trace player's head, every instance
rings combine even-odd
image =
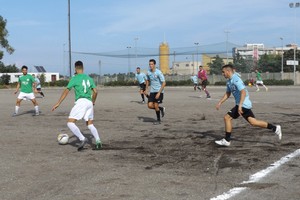
[[[82,73],[83,71],[83,62],[81,61],[76,61],[75,64],[75,74]]]
[[[32,74],[33,77],[35,77],[35,74]]]
[[[231,77],[233,73],[234,67],[232,64],[227,64],[223,66],[222,69],[222,73],[225,78],[230,78]]]
[[[137,67],[136,70],[137,73],[140,73],[140,67]]]
[[[28,67],[24,65],[23,65],[21,69],[23,74],[26,75],[28,70]]]
[[[151,70],[155,69],[156,61],[155,59],[150,59],[149,62],[149,67]]]
[[[202,70],[203,68],[203,66],[201,64],[199,67],[199,70]]]

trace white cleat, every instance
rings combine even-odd
[[[282,135],[281,126],[280,125],[276,125],[276,128],[275,133],[278,137],[279,141],[280,140],[282,139]]]
[[[230,146],[230,142],[229,142],[225,139],[224,138],[222,139],[214,142],[217,144],[221,146]]]

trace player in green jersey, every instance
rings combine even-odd
[[[28,67],[24,65],[21,69],[23,74],[23,75],[19,77],[19,78],[16,90],[14,93],[17,94],[20,88],[20,92],[17,98],[15,109],[15,111],[12,116],[16,116],[18,114],[21,102],[23,99],[27,99],[31,100],[34,106],[35,110],[35,114],[36,116],[39,115],[39,111],[38,104],[36,100],[33,92],[37,92],[36,87],[35,89],[36,84],[35,83],[35,79],[29,74],[27,74],[28,68]]]
[[[95,103],[97,96],[97,90],[94,82],[92,78],[87,75],[83,73],[83,64],[80,60],[75,63],[75,75],[70,81],[67,86],[57,103],[53,106],[52,111],[54,111],[62,102],[66,97],[71,89],[74,88],[75,92],[75,104],[71,111],[69,116],[67,125],[74,135],[78,137],[80,141],[80,146],[79,144],[78,151],[83,150],[85,145],[87,142],[87,138],[84,137],[80,130],[75,123],[77,120],[84,119],[86,122],[87,127],[88,127],[95,139],[96,143],[95,150],[99,150],[103,147],[97,130],[93,124],[94,111],[93,107]]]

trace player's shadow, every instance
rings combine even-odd
[[[150,123],[151,122],[152,123],[156,121],[154,118],[145,117],[141,116],[136,117],[139,119],[137,120],[143,120],[141,121]]]
[[[35,110],[27,110],[29,111],[25,111],[17,114],[16,116],[19,116],[31,114],[33,117],[35,114]],[[40,110],[39,112],[40,116],[42,112]]]
[[[80,140],[75,136],[73,135],[69,137],[69,140],[68,145],[70,145],[74,147],[78,148],[78,147],[80,143]],[[86,144],[88,146],[94,147],[92,146],[94,146],[93,142],[93,138],[94,139],[92,135],[88,133],[89,134],[82,133],[84,137],[88,139],[88,140]],[[83,148],[86,149],[87,149],[87,147]]]
[[[143,101],[130,101],[130,103],[131,103],[144,104],[146,104],[141,102]]]

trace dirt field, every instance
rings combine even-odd
[[[58,145],[56,138],[58,133],[66,133],[72,135],[66,124],[67,116],[75,100],[72,92],[55,112],[50,111],[64,89],[43,89],[47,98],[37,98],[41,112],[41,116],[31,116],[34,113],[32,103],[28,101],[22,101],[19,116],[11,117],[14,110],[16,96],[12,94],[14,90],[0,90],[1,122],[0,147],[1,151],[0,164],[0,200],[79,200],[102,199],[106,200],[123,199],[137,200],[146,199],[168,199],[172,200],[191,199],[209,199],[215,197],[249,179],[250,175],[265,168],[282,157],[298,149],[300,145],[299,133],[300,123],[300,87],[269,87],[269,92],[265,92],[262,87],[260,92],[255,92],[255,88],[249,88],[250,96],[254,106],[253,111],[257,118],[276,124],[282,124],[283,138],[280,143],[270,130],[251,127],[243,118],[234,120],[233,139],[230,147],[217,147],[214,142],[224,136],[223,115],[234,106],[233,97],[223,104],[220,111],[216,111],[215,105],[225,92],[225,87],[207,87],[211,93],[212,99],[199,98],[199,94],[193,91],[193,87],[166,88],[164,103],[166,114],[161,125],[152,125],[156,115],[153,110],[149,110],[146,105],[140,103],[141,99],[137,87],[120,88],[100,88],[95,110],[95,125],[100,132],[104,147],[102,151],[93,151],[91,146],[94,141],[82,120],[77,124],[89,140],[89,144],[84,151],[78,152],[76,147],[78,143],[77,138],[71,137],[69,145]],[[267,180],[247,186],[257,196],[239,196],[234,199],[257,199],[259,193],[259,199],[299,199],[300,171],[299,156],[292,162],[288,162]]]

